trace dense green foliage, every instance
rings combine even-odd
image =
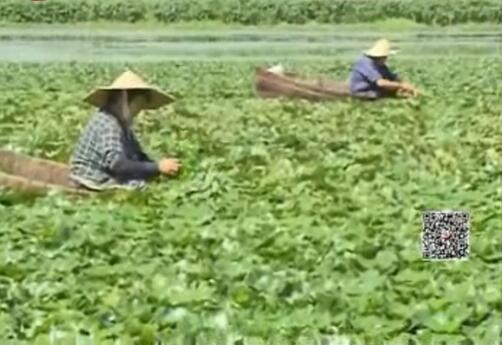
[[[172,0],[167,1],[157,0],[71,0],[52,0],[41,3],[34,4],[29,1],[9,0],[1,0],[0,5],[0,20],[11,22],[31,22],[60,23],[105,20],[132,22],[147,20],[155,20],[166,23],[185,21],[200,21],[211,20],[229,23],[254,24],[277,23],[283,22],[299,24],[312,21],[323,23],[344,23],[365,22],[393,18],[405,18],[421,23],[446,25],[455,23],[478,22],[502,22],[502,4],[497,0],[333,0]]]
[[[146,150],[158,158],[165,152],[179,157],[184,162],[184,172],[178,179],[154,184],[143,194],[114,194],[90,200],[55,194],[33,199],[6,192],[0,195],[0,337],[12,337],[26,344],[48,344],[59,333],[61,344],[74,344],[79,329],[82,342],[92,333],[95,344],[115,344],[112,336],[119,336],[127,345],[140,338],[139,344],[153,344],[154,335],[171,340],[178,334],[190,336],[213,329],[232,336],[245,335],[272,339],[341,334],[376,344],[392,339],[403,345],[410,338],[424,344],[443,339],[448,345],[471,339],[463,344],[495,344],[502,322],[502,257],[500,192],[501,168],[499,61],[494,59],[465,58],[456,60],[430,59],[419,65],[400,60],[397,67],[430,94],[421,100],[387,101],[377,105],[351,101],[319,104],[255,99],[252,90],[253,63],[175,63],[134,65],[133,69],[175,94],[179,100],[169,108],[144,114],[137,126]],[[65,160],[91,110],[79,101],[95,84],[108,84],[123,68],[115,65],[28,65],[6,64],[0,66],[2,91],[0,95],[0,143],[36,156]],[[471,258],[467,262],[429,263],[420,260],[421,211],[430,208],[467,208],[472,215]],[[345,77],[348,63],[338,61],[327,64],[312,63],[293,66],[297,72]]]

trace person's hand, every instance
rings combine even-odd
[[[411,84],[406,82],[402,82],[401,85],[401,89],[407,93],[408,93],[416,97],[420,95],[420,92]]]
[[[413,90],[413,86],[410,83],[406,82],[401,82],[400,85],[401,90],[405,91],[406,92],[410,92]]]
[[[177,173],[181,167],[181,165],[177,159],[165,158],[166,159],[161,159],[158,165],[159,165],[159,169],[162,174],[167,175],[173,175]]]
[[[422,94],[419,90],[414,87],[413,88],[411,92],[414,97],[417,97],[421,95]]]

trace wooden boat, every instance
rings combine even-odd
[[[45,192],[55,189],[75,194],[86,195],[92,194],[92,192],[82,189],[76,188],[71,182],[69,178],[70,171],[68,166],[62,163],[27,156],[6,150],[0,149],[0,188],[4,188],[17,190],[25,192]]]
[[[283,73],[275,73],[263,68],[257,68],[255,74],[255,86],[257,94],[261,97],[266,98],[275,98],[280,97],[305,99],[314,101],[327,100],[336,100],[350,98],[350,87],[348,82],[342,81],[333,81],[321,79],[313,80],[309,80],[302,78],[296,74],[287,72]]]

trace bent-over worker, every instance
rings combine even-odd
[[[148,180],[161,174],[166,175],[173,175],[180,169],[180,163],[175,159],[162,159],[158,162],[153,161],[142,149],[132,129],[134,119],[142,110],[158,108],[174,101],[173,97],[155,87],[147,85],[140,77],[130,71],[126,71],[114,81],[111,86],[98,88],[86,97],[85,101],[97,107],[97,111],[87,124],[77,143],[70,161],[71,172],[70,179],[78,187],[96,190],[121,187],[129,189],[143,188]]]
[[[418,91],[414,86],[409,83],[402,81],[398,75],[390,70],[386,63],[389,55],[395,54],[395,52],[390,50],[390,42],[386,39],[379,40],[356,61],[353,67],[350,79],[350,91],[352,96],[361,98],[372,99],[393,96],[398,93],[402,93],[415,96],[419,95]]]

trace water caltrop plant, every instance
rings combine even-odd
[[[403,58],[395,63],[399,71],[427,91],[423,98],[366,103],[352,100],[324,103],[257,99],[252,88],[254,67],[265,61],[137,63],[128,66],[174,94],[178,100],[169,108],[144,114],[137,124],[142,142],[152,156],[172,155],[181,159],[185,168],[180,178],[153,183],[144,193],[110,192],[95,198],[80,198],[54,192],[38,197],[7,190],[0,192],[0,334],[1,344],[154,344],[158,342],[184,344],[291,344],[394,344],[494,344],[499,340],[502,321],[501,211],[500,196],[501,168],[499,61],[498,57],[425,58],[421,64]],[[93,110],[80,101],[94,85],[105,85],[126,67],[119,64],[12,64],[1,64],[0,145],[35,156],[65,161],[80,130]],[[421,261],[420,245],[421,213],[425,209],[468,209],[472,218],[470,260],[461,262],[434,263]],[[304,60],[289,64],[293,70],[306,74],[346,78],[347,61]]]

